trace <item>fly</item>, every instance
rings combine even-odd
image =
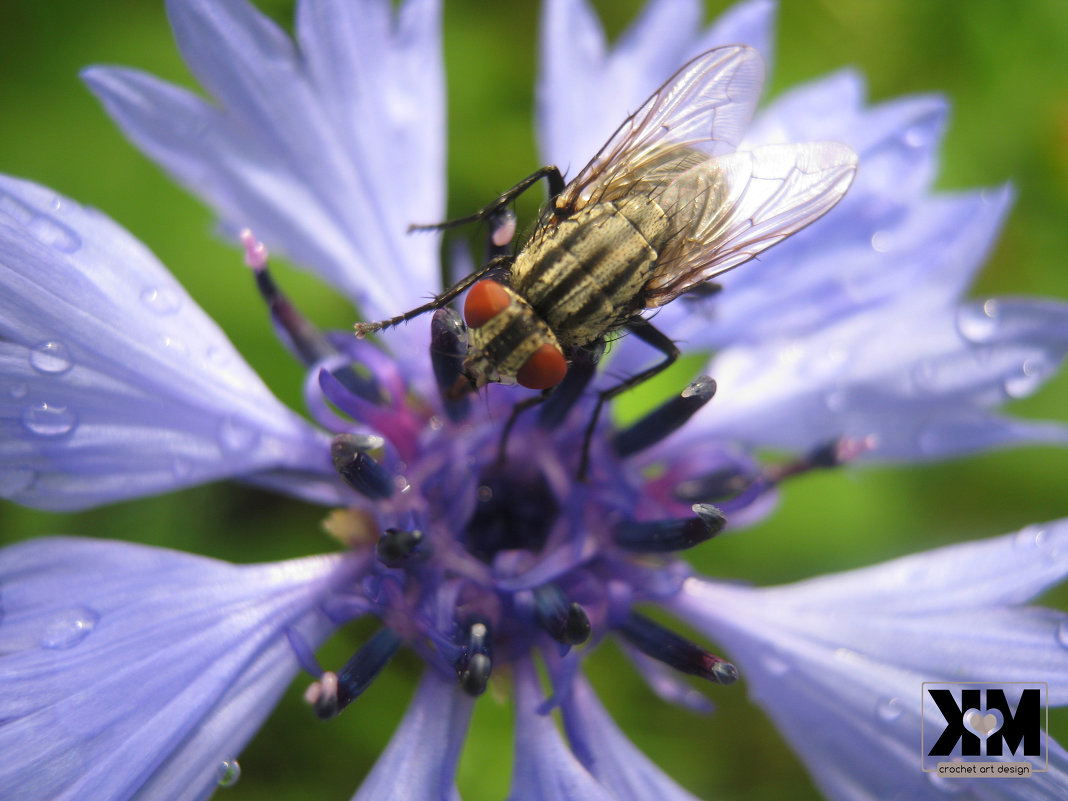
[[[500,251],[515,229],[508,205],[540,179],[548,180],[549,200],[530,239],[514,254],[499,255],[428,303],[389,320],[356,324],[359,335],[389,327],[444,306],[469,288],[463,311],[469,338],[463,373],[475,388],[500,381],[546,391],[560,384],[579,351],[599,346],[614,332],[627,329],[662,352],[665,359],[602,392],[589,432],[606,401],[664,370],[679,357],[677,346],[641,315],[686,293],[707,290],[710,279],[745,262],[826,214],[843,196],[856,173],[857,155],[843,143],[819,142],[763,146],[743,151],[737,150],[756,105],[763,80],[763,61],[754,49],[740,45],[709,50],[686,64],[626,119],[591,161],[568,184],[555,166],[542,167],[472,216],[413,229],[443,229],[470,222],[489,221],[492,244]]]

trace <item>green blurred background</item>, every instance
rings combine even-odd
[[[851,64],[866,74],[874,101],[914,92],[944,92],[953,102],[939,186],[947,190],[1015,183],[1019,199],[974,293],[1042,293],[1068,300],[1066,260],[1068,207],[1068,4],[1055,0],[1020,3],[913,0],[786,1],[782,4],[770,97],[799,82]],[[214,238],[210,214],[126,143],[76,78],[80,67],[97,62],[134,65],[183,84],[192,82],[171,41],[162,4],[140,0],[27,0],[5,4],[0,33],[0,171],[34,179],[107,212],[139,237],[167,264],[284,401],[300,409],[299,370],[271,335],[263,308],[235,249]],[[692,560],[706,573],[760,583],[776,583],[855,566],[972,537],[997,534],[1067,514],[1068,450],[1032,448],[932,466],[854,470],[802,477],[789,484],[777,513],[759,527],[704,547]],[[445,45],[449,85],[450,211],[468,212],[538,165],[531,116],[536,55],[537,5],[462,1],[445,4]],[[747,701],[744,686],[707,689],[719,709],[707,719],[674,709],[654,699],[608,644],[589,659],[595,684],[623,727],[664,769],[703,799],[818,799],[805,772],[764,715]],[[223,484],[71,515],[44,514],[0,504],[0,544],[54,532],[131,539],[242,562],[287,558],[332,548],[319,526],[325,511],[245,488]],[[324,725],[311,717],[295,687],[241,758],[243,778],[220,799],[348,799],[381,750],[405,708],[420,669],[417,659],[403,653],[369,691],[340,718]],[[478,704],[459,779],[465,801],[488,801],[506,796],[511,763],[509,706],[490,694]],[[323,325],[344,328],[352,322],[351,309],[328,289],[283,266],[278,275],[300,306]],[[1011,405],[1020,416],[1067,419],[1068,377],[1060,375],[1035,397]],[[596,3],[611,37],[617,35],[642,6],[639,0]],[[340,665],[366,632],[357,627],[333,639],[322,656],[325,664]],[[288,26],[292,2],[272,0],[259,5]],[[1062,742],[1068,741],[1068,715],[1055,711],[1052,723]],[[709,20],[729,4],[710,0]],[[1063,589],[1046,600],[1068,608]]]

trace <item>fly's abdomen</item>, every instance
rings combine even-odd
[[[531,240],[519,255],[512,270],[515,289],[554,330],[562,346],[587,345],[621,324],[640,308],[639,297],[655,266],[658,252],[669,231],[668,219],[659,206],[645,195],[621,201],[591,205]]]

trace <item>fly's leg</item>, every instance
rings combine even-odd
[[[584,482],[589,466],[589,453],[593,434],[598,420],[605,403],[626,391],[643,383],[669,367],[679,358],[680,351],[672,340],[643,318],[635,317],[625,325],[628,330],[642,340],[664,354],[664,360],[626,379],[620,383],[600,393],[597,403],[585,432],[577,479]]]
[[[381,321],[356,323],[354,327],[358,336],[363,336],[370,333],[394,326],[414,318],[422,314],[442,308],[466,290],[480,279],[493,272],[509,266],[514,259],[511,255],[495,257],[481,268],[473,273],[465,277],[448,289],[425,304],[400,315]]]
[[[554,388],[550,388],[541,391],[539,395],[529,397],[513,405],[508,419],[503,428],[498,446],[497,462],[502,464],[507,458],[507,443],[512,430],[520,415],[525,411],[544,402],[552,393]]]
[[[550,202],[554,201],[563,190],[565,186],[562,175],[556,166],[547,165],[532,173],[489,204],[471,215],[435,224],[414,224],[409,226],[408,231],[445,230],[469,223],[490,220],[500,210],[507,206],[538,181],[544,178],[548,181]]]

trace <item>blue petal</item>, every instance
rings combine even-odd
[[[0,372],[5,390],[0,396],[0,494],[27,505],[56,509],[74,509],[227,477],[250,477],[257,472],[285,468],[297,478],[287,489],[297,495],[305,491],[303,474],[310,473],[318,494],[333,477],[326,438],[278,402],[219,330],[143,245],[102,214],[28,182],[0,176]]]
[[[684,790],[658,768],[626,738],[597,699],[591,687],[581,676],[576,676],[569,692],[561,706],[565,728],[573,750],[594,776],[621,801],[646,801],[651,798],[666,801],[696,801],[695,797]]]
[[[438,0],[409,0],[396,15],[385,0],[355,4],[326,0],[305,0],[298,10],[299,51],[285,33],[243,0],[221,4],[199,0],[172,0],[167,7],[179,46],[190,67],[220,105],[209,104],[186,92],[129,69],[95,68],[84,73],[88,83],[130,138],[185,186],[207,199],[232,231],[249,226],[262,241],[313,270],[364,305],[364,314],[380,317],[416,305],[438,281],[438,241],[434,235],[406,236],[412,222],[436,222],[444,216],[444,98],[440,46],[440,12]]]
[[[454,678],[442,677],[433,669],[428,669],[405,716],[384,752],[354,797],[353,801],[386,801],[390,799],[444,799],[460,801],[454,782],[457,763],[468,726],[474,699],[463,692]]]
[[[922,681],[1047,681],[1050,704],[1068,704],[1068,614],[1020,605],[1068,574],[1068,520],[992,540],[954,546],[864,569],[763,591],[691,579],[667,607],[727,647],[757,701],[762,704],[794,745],[825,792],[834,799],[941,798],[944,790],[919,770]],[[1050,742],[1050,772],[1037,774],[1026,782],[954,782],[953,786],[990,798],[1062,798],[1068,790],[1068,766],[1062,748]],[[938,711],[924,708],[924,717]]]
[[[201,799],[212,793],[222,761],[234,758],[261,724],[299,668],[287,635],[294,634],[316,648],[334,627],[317,608],[339,582],[352,579],[354,562],[344,556],[315,557],[274,564],[237,566],[155,548],[91,540],[52,537],[0,550],[0,590],[4,602],[0,629],[0,753],[0,797],[25,799]]]
[[[572,176],[591,159],[618,126],[684,63],[713,46],[744,43],[766,47],[774,6],[763,1],[737,7],[721,24],[703,32],[700,27],[700,5],[690,0],[654,0],[609,51],[600,23],[585,0],[550,0],[545,4],[542,19],[540,70],[537,89],[539,146],[544,163],[555,164]]]
[[[614,801],[615,795],[599,783],[582,765],[566,744],[558,731],[550,714],[540,714],[538,709],[543,700],[540,685],[533,665],[528,659],[515,663],[515,694],[516,712],[515,735],[515,759],[512,784],[509,801]]]

